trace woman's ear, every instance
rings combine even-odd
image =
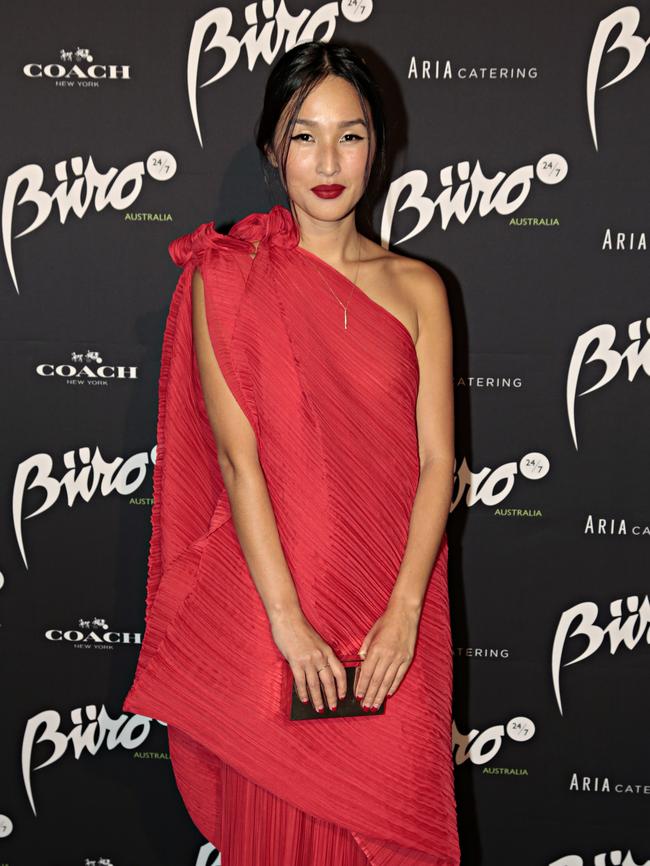
[[[265,149],[265,153],[266,157],[269,162],[274,168],[278,168],[277,160],[271,148],[268,145]]]

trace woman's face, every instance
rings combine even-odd
[[[366,126],[359,97],[354,86],[338,76],[328,76],[311,91],[303,103],[293,128],[289,133],[290,141],[287,159],[285,180],[289,197],[296,207],[315,219],[327,221],[340,219],[355,208],[365,189],[364,174],[369,145],[371,149],[371,162],[374,155],[373,131]],[[319,197],[312,188],[338,184],[344,188],[338,196],[330,198]]]

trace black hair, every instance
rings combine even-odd
[[[255,140],[261,155],[265,181],[269,186],[269,174],[278,176],[286,194],[286,165],[291,135],[295,120],[306,97],[317,84],[330,75],[338,76],[350,83],[357,91],[368,130],[373,129],[375,145],[374,159],[370,165],[370,146],[365,168],[363,201],[368,204],[370,195],[381,186],[385,178],[387,165],[386,148],[386,128],[381,91],[365,60],[350,47],[332,42],[311,41],[298,44],[281,56],[272,69],[267,80],[262,111],[256,127]],[[278,142],[278,149],[274,152],[274,140],[279,122],[286,108],[287,114],[284,129]],[[279,166],[274,167],[269,160],[269,152],[273,152]]]

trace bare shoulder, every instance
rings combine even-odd
[[[419,314],[425,315],[438,309],[441,303],[447,304],[447,291],[445,283],[437,270],[421,260],[391,252],[392,261],[393,277],[404,293],[411,299]]]
[[[436,269],[421,260],[385,249],[380,245],[366,238],[368,252],[373,259],[381,263],[387,275],[400,291],[411,292],[416,300],[419,296],[426,304],[428,296],[434,296],[446,295],[446,286],[441,276]]]
[[[381,269],[382,281],[386,291],[390,291],[394,303],[402,312],[403,319],[412,321],[414,325],[415,341],[427,322],[437,322],[444,326],[448,317],[448,300],[446,284],[437,270],[421,260],[391,251],[367,239],[368,249]]]

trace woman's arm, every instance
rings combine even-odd
[[[264,476],[259,461],[255,434],[246,416],[230,390],[216,359],[209,335],[205,308],[204,285],[199,269],[194,272],[192,282],[193,304],[193,328],[197,359],[206,410],[216,442],[219,466],[229,496],[233,521],[245,558],[269,617],[279,614],[295,612],[300,606],[294,583],[284,556]]]
[[[401,565],[390,599],[391,604],[405,605],[417,611],[421,609],[429,578],[447,523],[453,488],[454,448],[454,412],[452,342],[452,331],[446,289],[443,281],[436,271],[423,263],[418,263],[418,277],[412,285],[417,302],[418,334],[416,349],[420,370],[420,378],[416,412],[420,468],[420,478],[412,510],[408,539]]]
[[[322,707],[320,684],[324,686],[329,705],[335,706],[337,690],[341,697],[345,696],[346,683],[345,670],[331,649],[314,630],[303,615],[295,585],[284,555],[266,482],[258,457],[256,436],[247,418],[227,384],[216,359],[209,332],[205,307],[204,283],[201,273],[197,268],[192,277],[192,310],[194,342],[206,410],[216,442],[219,466],[229,498],[233,522],[247,565],[268,616],[276,645],[292,667],[299,697],[306,702],[308,685],[315,708]],[[318,669],[330,664],[319,676]]]
[[[398,574],[385,611],[366,635],[359,650],[364,659],[357,684],[357,695],[369,709],[380,706],[386,695],[393,695],[409,669],[414,653],[423,601],[448,518],[453,487],[454,439],[452,364],[452,331],[445,285],[437,272],[424,263],[414,262],[406,274],[417,311],[418,333],[416,348],[420,370],[419,392],[416,409],[420,468],[420,476],[411,514],[407,543]]]

